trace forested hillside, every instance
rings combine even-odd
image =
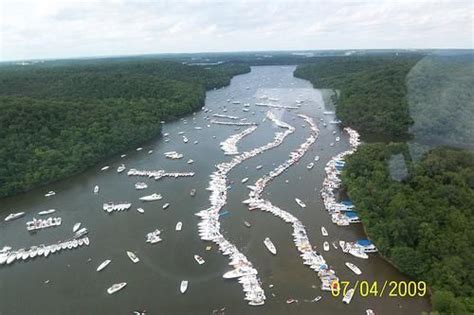
[[[474,215],[474,155],[470,152],[444,148],[439,148],[426,153],[420,163],[412,165],[406,144],[370,144],[361,146],[358,152],[349,157],[344,172],[343,181],[351,198],[357,206],[368,234],[374,241],[383,255],[387,257],[403,272],[417,279],[428,281],[434,290],[432,300],[434,308],[444,314],[461,314],[474,312],[474,225],[472,219]],[[399,182],[394,174],[398,172],[389,167],[393,157],[402,153],[408,166],[408,176]]]
[[[167,61],[147,60],[94,60],[70,63],[56,62],[26,66],[0,66],[0,162],[0,197],[24,191],[36,186],[63,178],[85,169],[105,158],[152,138],[160,133],[160,121],[171,119],[195,110],[203,105],[206,89],[217,88],[228,84],[232,76],[250,71],[248,66],[227,64],[206,68],[195,66],[189,66]]]
[[[309,80],[317,88],[328,88],[340,90],[340,95],[336,102],[336,114],[343,123],[358,130],[363,137],[376,134],[387,138],[398,139],[407,135],[409,127],[412,123],[407,102],[406,83],[405,85],[406,76],[421,56],[407,55],[409,56],[357,57],[325,57],[317,58],[313,64],[299,66],[293,74],[297,77]]]

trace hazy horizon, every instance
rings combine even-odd
[[[173,2],[169,1],[103,0],[74,1],[46,0],[40,2],[29,0],[6,0],[1,3],[0,61],[39,59],[65,59],[163,54],[292,51],[399,49],[403,50],[460,49],[474,49],[474,33],[473,29],[474,1],[420,1],[413,3],[406,1],[294,1],[213,1],[191,0]]]

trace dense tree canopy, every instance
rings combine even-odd
[[[343,123],[357,129],[364,136],[382,135],[387,138],[398,139],[407,135],[408,129],[412,122],[407,103],[405,79],[410,70],[419,60],[420,56],[407,55],[409,56],[354,57],[323,57],[316,59],[315,63],[299,66],[295,72],[295,76],[309,80],[317,88],[330,88],[340,90],[339,96],[336,102],[336,112],[338,117]]]
[[[60,179],[85,169],[105,158],[152,138],[160,133],[160,121],[170,119],[194,111],[204,104],[205,90],[227,85],[233,75],[250,71],[249,66],[226,64],[205,68],[197,66],[190,66],[168,61],[115,59],[111,60],[93,60],[69,63],[53,62],[28,66],[0,66],[0,162],[0,197],[27,190],[38,185]]]

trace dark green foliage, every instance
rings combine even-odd
[[[113,155],[152,138],[160,133],[160,121],[170,119],[192,112],[204,104],[205,90],[227,85],[233,75],[250,71],[249,66],[225,64],[208,68],[189,66],[167,61],[147,60],[118,60],[94,60],[70,63],[56,62],[26,66],[5,66],[0,68],[0,171],[0,198],[69,176],[95,164],[104,158]]]
[[[369,235],[378,246],[382,254],[389,258],[401,271],[417,279],[426,280],[436,292],[433,296],[433,305],[441,314],[459,314],[466,309],[470,312],[474,311],[472,300],[474,293],[474,215],[474,156],[470,152],[445,148],[439,148],[428,152],[417,165],[409,161],[407,144],[369,144],[363,146],[348,159],[343,175],[343,181],[360,214]],[[393,155],[403,153],[409,172],[408,178],[401,182],[394,180],[388,166]]]
[[[316,59],[314,63],[297,67],[294,76],[309,80],[316,88],[332,88],[341,90],[336,105],[336,111],[338,118],[342,120],[344,124],[352,127],[360,132],[362,136],[373,135],[382,135],[394,140],[407,135],[408,128],[412,123],[407,106],[405,79],[410,70],[419,60],[420,56],[407,55],[407,56],[373,57],[323,57]]]

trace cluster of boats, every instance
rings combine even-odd
[[[158,180],[165,177],[172,177],[176,178],[181,177],[191,177],[195,175],[195,173],[193,172],[171,172],[169,173],[164,170],[155,170],[151,171],[145,170],[130,169],[127,173],[128,176],[144,176],[149,178],[153,178],[156,180]]]
[[[256,106],[267,107],[279,109],[289,109],[287,110],[295,109],[299,109],[299,107],[297,106],[291,106],[281,105],[266,103],[255,103]]]
[[[257,126],[252,126],[248,128],[237,134],[235,134],[231,136],[224,141],[220,143],[221,149],[224,151],[225,155],[235,155],[239,153],[237,147],[237,143],[246,136],[250,134],[258,128]]]
[[[152,244],[158,243],[158,242],[162,241],[161,236],[160,238],[161,231],[158,229],[156,229],[156,230],[149,233],[147,233],[146,238],[146,242]]]
[[[211,120],[212,125],[213,124],[224,125],[244,126],[257,126],[258,124],[254,122],[233,122],[223,121]]]
[[[225,238],[220,231],[219,212],[227,202],[227,174],[236,166],[248,159],[280,145],[288,134],[294,132],[294,128],[285,123],[278,121],[271,112],[267,112],[267,117],[271,120],[275,121],[277,125],[288,129],[284,132],[277,132],[273,140],[265,145],[243,153],[234,157],[231,161],[221,163],[216,166],[217,170],[211,174],[211,180],[208,188],[211,192],[209,199],[211,207],[195,214],[201,218],[201,222],[198,223],[199,234],[202,240],[211,241],[217,244],[220,251],[225,255],[230,256],[230,265],[237,269],[243,266],[250,268],[254,270],[253,274],[246,274],[240,277],[238,282],[242,284],[245,294],[245,300],[249,301],[249,305],[263,305],[266,298],[263,290],[258,279],[256,270],[246,256],[238,250],[236,246],[227,240]]]
[[[219,114],[214,114],[211,116],[219,118],[226,118],[234,120],[238,120],[240,118],[236,116],[227,115]]]
[[[46,219],[38,219],[34,218],[26,223],[27,229],[29,231],[33,231],[50,227],[58,226],[61,225],[62,220],[61,217],[50,217]]]
[[[103,210],[109,213],[110,213],[113,211],[122,211],[130,209],[131,205],[131,203],[126,202],[122,203],[118,203],[116,204],[113,202],[108,202],[103,204]]]
[[[83,237],[87,232],[85,228],[80,234],[76,233],[75,238],[62,242],[57,243],[57,244],[33,246],[27,249],[22,248],[14,251],[11,247],[4,247],[0,252],[0,266],[5,264],[9,265],[15,262],[20,260],[24,261],[38,257],[47,257],[52,254],[57,253],[63,250],[69,249],[69,250],[90,244],[89,238],[87,236]]]
[[[304,115],[297,115],[302,118],[310,125],[311,133],[309,137],[302,143],[298,149],[290,153],[290,158],[270,172],[266,175],[257,180],[253,186],[248,186],[251,190],[249,194],[249,198],[242,203],[247,204],[250,210],[258,209],[269,212],[280,218],[287,223],[291,224],[293,228],[293,236],[295,244],[305,264],[317,273],[322,284],[321,286],[322,290],[331,291],[331,283],[338,280],[335,271],[330,268],[321,254],[315,250],[309,241],[305,228],[301,221],[291,214],[275,206],[269,201],[262,198],[263,192],[268,183],[288,169],[288,168],[296,163],[302,158],[309,148],[316,140],[320,132],[312,119]],[[264,242],[269,251],[276,254],[276,250],[273,252],[274,247],[270,240],[266,239]],[[295,197],[295,201],[302,207],[307,207],[301,200]],[[327,234],[325,228],[323,234]]]

